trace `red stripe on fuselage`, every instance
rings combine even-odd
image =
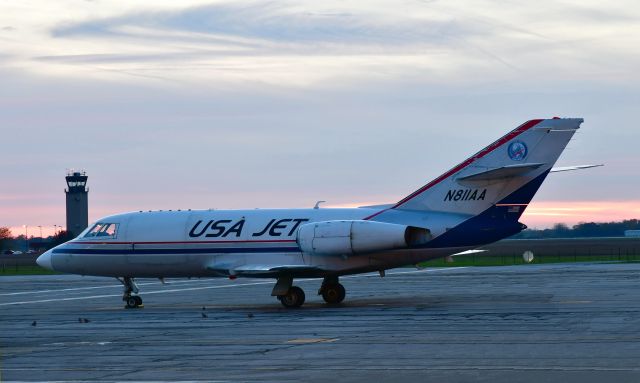
[[[544,119],[534,119],[526,122],[491,144],[453,168],[414,192],[391,207],[380,211],[368,217],[364,218],[364,220],[368,220],[390,209],[397,208],[434,186],[473,163],[475,161],[487,155],[505,143],[511,140],[540,123]]]
[[[117,244],[121,245],[134,244],[197,244],[224,243],[295,243],[295,240],[236,240],[238,241],[230,240],[219,240],[217,241],[214,240],[210,241],[153,241],[141,242],[103,241],[98,242],[94,241],[77,241],[69,242],[69,244],[97,244],[101,245],[108,244]]]

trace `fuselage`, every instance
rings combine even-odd
[[[157,211],[125,213],[103,218],[74,239],[49,251],[53,270],[84,275],[153,277],[212,277],[230,275],[219,271],[225,269],[231,272],[245,265],[277,265],[317,267],[318,271],[305,270],[298,273],[307,276],[339,275],[374,270],[381,270],[411,264],[465,250],[471,246],[425,247],[395,250],[352,256],[332,256],[308,254],[302,252],[296,240],[297,231],[302,225],[315,222],[341,220],[362,220],[378,213],[380,209],[357,208],[349,209],[280,209]],[[468,218],[464,215],[445,213],[403,212],[399,214],[386,214],[375,219],[392,223],[399,222],[429,229],[435,238]],[[254,273],[250,276],[259,277],[261,273]],[[274,277],[265,272],[264,277]]]

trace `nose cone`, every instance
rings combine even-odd
[[[51,256],[51,250],[49,250],[44,253],[37,258],[36,261],[37,264],[42,267],[51,270],[53,270]]]

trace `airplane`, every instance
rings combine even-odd
[[[593,165],[553,168],[558,158],[584,119],[555,117],[550,119],[535,119],[526,122],[396,203],[355,208],[325,208],[293,209],[139,211],[107,216],[91,225],[76,238],[44,253],[37,260],[38,265],[59,272],[117,278],[124,286],[123,300],[126,308],[144,307],[134,278],[228,277],[274,278],[275,284],[271,293],[287,308],[299,308],[305,301],[305,292],[292,281],[298,278],[323,278],[318,292],[327,304],[337,305],[344,300],[347,291],[339,281],[340,276],[378,271],[382,277],[386,270],[465,252],[516,234],[527,228],[519,219],[549,173],[599,166]],[[405,166],[415,172],[415,166]]]

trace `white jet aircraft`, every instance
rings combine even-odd
[[[125,213],[102,218],[72,240],[46,252],[37,259],[38,265],[52,270],[75,274],[117,277],[124,286],[123,300],[128,308],[140,307],[143,303],[133,278],[140,277],[240,277],[273,278],[277,280],[272,292],[286,308],[300,307],[306,299],[303,290],[293,284],[294,278],[321,277],[323,281],[318,292],[328,304],[339,304],[345,297],[345,289],[339,282],[339,276],[376,271],[383,277],[386,269],[415,264],[428,260],[452,255],[514,235],[526,227],[519,219],[575,132],[583,119],[553,117],[528,121],[417,190],[394,204],[353,208],[280,209],[162,211]],[[594,166],[586,165],[556,169],[562,171]],[[415,172],[415,165],[407,168]]]

